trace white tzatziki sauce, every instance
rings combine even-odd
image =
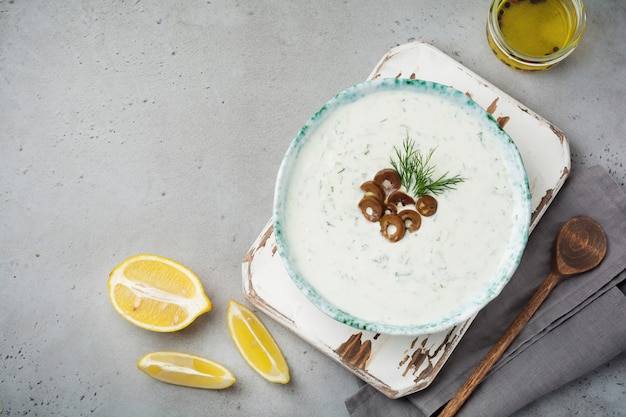
[[[438,95],[408,93],[401,90],[383,90],[333,108],[311,132],[297,155],[297,169],[292,172],[285,204],[284,233],[293,267],[321,296],[341,310],[364,321],[404,326],[436,320],[452,310],[464,300],[477,296],[492,279],[503,259],[515,220],[513,211],[514,199],[507,172],[495,140],[483,140],[491,133],[468,112]],[[394,243],[381,236],[379,223],[366,221],[357,204],[363,196],[360,186],[382,169],[391,167],[390,160],[408,135],[424,155],[434,148],[431,160],[435,177],[460,175],[465,181],[437,196],[438,208],[434,217],[422,217],[421,229]]]

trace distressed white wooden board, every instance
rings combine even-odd
[[[246,254],[242,267],[244,297],[252,304],[391,398],[398,398],[423,389],[430,385],[471,324],[472,319],[447,331],[423,336],[390,336],[359,330],[333,320],[322,313],[300,292],[290,278],[277,252],[271,219]],[[564,134],[550,123],[437,49],[423,42],[412,42],[392,49],[383,57],[368,78],[415,78],[446,84],[465,92],[496,117],[518,146],[526,168],[531,189],[533,213],[531,225],[533,229],[567,178],[570,168],[569,144]]]

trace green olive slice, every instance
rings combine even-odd
[[[402,191],[396,190],[391,193],[387,198],[387,202],[396,206],[400,206],[405,207],[409,205],[414,205],[415,201],[412,197]]]
[[[382,187],[377,183],[371,180],[368,180],[361,185],[360,188],[365,194],[366,196],[371,195],[376,196],[379,200],[384,201],[385,193]]]
[[[395,214],[387,214],[380,219],[380,231],[383,236],[392,242],[397,242],[403,238],[406,230],[404,222],[401,217]]]
[[[380,184],[387,195],[391,194],[394,191],[400,189],[401,186],[399,174],[393,169],[387,168],[380,171],[375,174],[374,178],[374,182]]]
[[[366,195],[360,200],[358,205],[363,215],[367,220],[371,222],[375,222],[379,221],[384,214],[384,206],[381,200],[376,197],[372,195]]]
[[[410,232],[414,232],[418,230],[421,226],[421,216],[417,211],[413,210],[402,210],[398,214],[403,221],[406,229]]]
[[[428,217],[433,215],[436,213],[438,204],[436,199],[430,195],[423,195],[417,199],[416,204],[416,208],[419,213],[424,216]]]

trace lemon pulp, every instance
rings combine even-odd
[[[247,363],[259,374],[268,381],[285,384],[289,382],[290,376],[287,363],[279,347],[267,329],[261,321],[250,309],[234,300],[230,300],[227,313],[227,323],[230,335],[238,350]]]
[[[182,264],[162,256],[141,254],[128,258],[113,269],[109,276],[108,284],[109,298],[115,310],[123,317],[132,323],[147,330],[162,332],[172,332],[186,327],[200,315],[210,310],[212,305],[205,293],[200,280],[194,273]]]
[[[179,352],[164,351],[162,352],[153,352],[146,355],[139,360],[137,365],[139,369],[148,375],[158,380],[171,384],[195,388],[210,389],[224,389],[230,387],[235,383],[236,379],[230,370],[224,366],[207,358],[183,352]]]

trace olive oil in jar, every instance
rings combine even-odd
[[[539,70],[548,68],[558,62],[572,51],[578,42],[584,30],[585,20],[583,7],[581,1],[565,0],[495,0],[490,11],[490,18],[488,34],[490,45],[498,57],[507,64],[521,70]]]

